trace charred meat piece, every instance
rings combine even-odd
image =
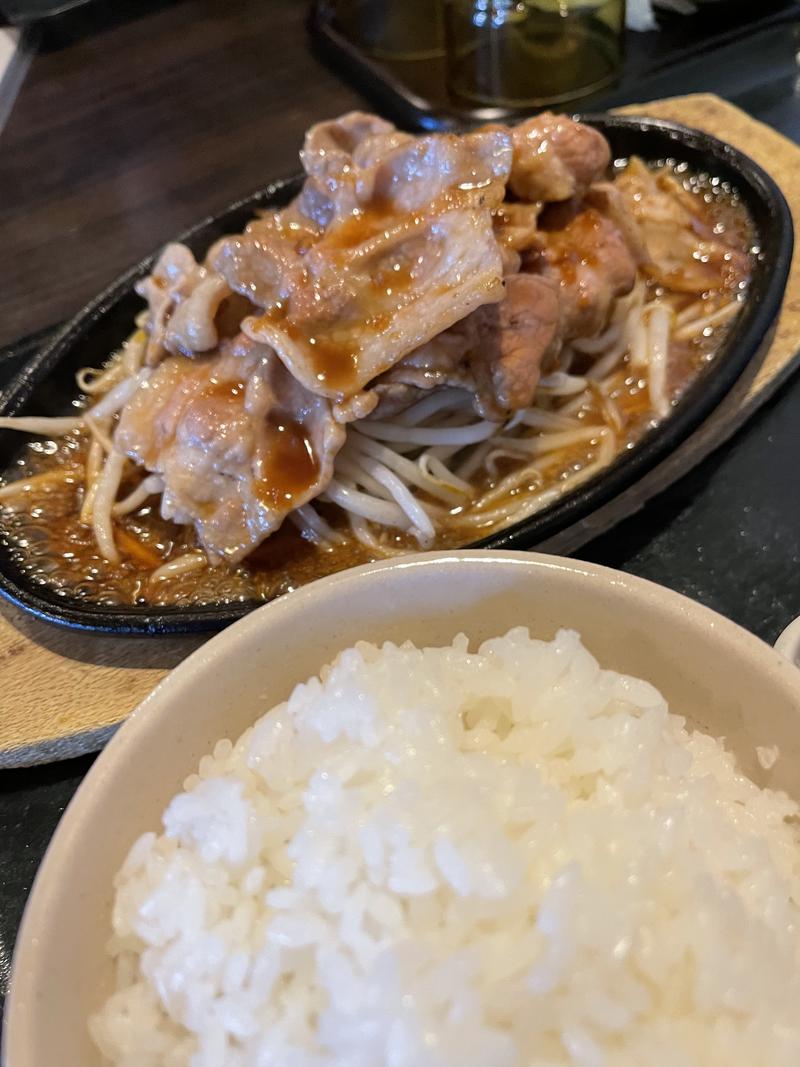
[[[189,359],[180,355],[166,358],[123,409],[114,437],[115,446],[148,470],[159,474],[165,484],[160,507],[164,518],[195,526],[200,542],[210,554],[236,563],[278,527],[289,512],[318,495],[331,480],[334,457],[344,442],[345,430],[334,420],[328,400],[308,392],[296,382],[271,350],[242,337],[223,343],[218,353]]]

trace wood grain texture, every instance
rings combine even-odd
[[[167,5],[149,0],[118,0],[86,10],[86,36],[79,36],[80,23],[68,23],[75,37],[54,35],[43,42],[0,139],[0,231],[3,235],[3,255],[0,259],[0,345],[71,316],[126,268],[199,219],[275,178],[298,170],[297,154],[306,127],[313,121],[363,104],[359,96],[312,56],[305,30],[305,0],[187,0]]]
[[[202,637],[139,638],[84,634],[47,624],[4,602],[0,607],[0,768],[46,762],[100,749],[112,731],[170,669],[202,643]]]
[[[72,632],[36,620],[5,604],[0,605],[0,767],[26,765],[97,750],[116,726],[167,671],[199,645],[203,638],[116,638]],[[747,152],[776,178],[790,203],[796,227],[800,233],[800,148],[716,97],[702,95],[674,99],[623,109],[629,112],[672,118],[719,136]],[[800,327],[800,257],[796,252],[780,319],[770,348],[745,397],[736,399],[743,416],[794,366]],[[292,154],[298,148],[305,124],[320,116],[304,114],[293,128]],[[222,200],[231,199],[248,187],[231,181]],[[736,425],[736,413],[731,411],[726,425]],[[262,168],[261,179],[273,176],[272,170]],[[193,216],[183,216],[180,226],[193,222]],[[320,103],[319,115],[332,110]]]

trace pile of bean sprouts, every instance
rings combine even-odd
[[[646,381],[655,422],[668,416],[673,402],[666,386],[670,343],[692,341],[734,318],[741,306],[739,298],[728,298],[710,310],[703,299],[678,312],[668,295],[650,299],[641,278],[630,295],[617,301],[608,328],[597,338],[575,341],[561,351],[558,368],[541,380],[533,405],[501,423],[475,419],[471,394],[462,389],[436,389],[405,411],[386,420],[367,418],[349,428],[347,440],[336,463],[334,479],[318,500],[333,503],[346,512],[352,534],[376,556],[404,551],[391,535],[400,530],[412,536],[422,549],[431,547],[444,524],[466,544],[539,511],[603,470],[620,450],[623,419],[611,395],[621,365]],[[343,542],[345,534],[324,520],[316,509],[308,504],[291,515],[308,538],[327,545]],[[587,446],[592,459],[545,488],[545,471],[577,445]],[[476,493],[475,476],[481,469],[490,475],[490,488]],[[513,471],[497,479],[498,462],[504,459],[516,461]],[[604,419],[589,423],[582,415],[599,405]],[[592,360],[586,374],[570,373],[574,362]]]

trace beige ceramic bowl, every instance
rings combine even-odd
[[[447,643],[461,630],[477,641],[523,623],[537,636],[549,639],[559,627],[574,627],[603,665],[651,680],[692,724],[728,741],[748,773],[761,783],[786,789],[800,799],[800,672],[769,646],[698,604],[645,581],[584,563],[529,554],[473,551],[424,555],[355,569],[323,580],[260,609],[219,635],[184,662],[142,703],[96,763],[65,814],[38,874],[18,939],[5,1023],[4,1056],[5,1067],[99,1067],[100,1059],[87,1039],[85,1020],[109,988],[111,974],[103,949],[109,932],[112,878],[136,836],[157,826],[165,804],[218,738],[239,735],[253,720],[343,648],[360,639]],[[771,772],[760,770],[754,747],[778,744],[781,755]]]

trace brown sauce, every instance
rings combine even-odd
[[[83,466],[88,446],[85,436],[76,432],[56,442],[36,440],[24,447],[5,480],[43,476],[39,487],[0,507],[0,537],[10,544],[21,566],[33,581],[63,596],[106,605],[193,605],[269,599],[319,577],[372,559],[371,553],[353,538],[343,545],[324,550],[305,540],[288,520],[239,567],[222,566],[180,576],[168,582],[152,583],[149,578],[153,568],[197,546],[193,530],[161,519],[155,497],[134,513],[116,520],[121,563],[111,565],[99,555],[90,528],[80,524],[78,514],[83,492]],[[712,179],[691,176],[683,166],[673,168],[712,226],[734,248],[748,253],[752,245],[752,228],[743,205],[729,187]],[[618,438],[618,452],[633,446],[656,422],[646,383],[626,359],[613,378],[610,393],[623,422]],[[264,488],[267,503],[282,495],[288,500],[318,472],[300,425],[281,422],[275,432],[282,460],[270,474],[270,489]],[[713,358],[729,327],[728,323],[706,331],[699,339],[670,345],[667,386],[670,397],[677,398]],[[559,483],[594,461],[600,442],[594,440],[557,453],[537,477],[523,481],[507,495],[511,501]],[[455,519],[442,525],[436,544],[448,548],[480,539],[499,526],[475,527],[468,537]],[[519,465],[504,459],[475,479],[476,491],[491,489]],[[593,394],[576,416],[586,427],[604,424],[603,398]],[[330,523],[346,530],[346,522],[334,507],[317,505]],[[696,296],[670,293],[679,310],[696,302]],[[325,368],[329,361],[348,369],[340,351],[324,352]],[[389,542],[398,550],[413,550],[414,544],[401,534]],[[733,272],[725,282],[733,296],[744,281]],[[241,389],[241,383],[224,383],[221,389]]]
[[[315,324],[304,329],[288,318],[283,307],[279,305],[253,321],[253,330],[258,336],[258,330],[267,325],[278,328],[291,341],[301,349],[301,361],[310,363],[316,380],[330,390],[342,396],[351,392],[356,372],[358,351],[346,331],[341,341],[319,330]]]
[[[340,399],[354,394],[362,383],[358,380],[358,363],[365,332],[381,334],[389,328],[395,315],[408,301],[408,294],[417,279],[416,263],[408,251],[407,238],[399,250],[391,250],[380,258],[366,263],[361,268],[369,271],[369,284],[347,308],[344,315],[337,308],[338,318],[335,328],[331,328],[330,311],[326,309],[327,295],[323,288],[316,291],[321,314],[304,322],[289,314],[289,309],[281,302],[251,321],[255,335],[266,326],[279,331],[300,350],[300,361],[308,365],[317,382]],[[370,208],[347,219],[323,239],[326,247],[348,249],[359,245],[385,228],[389,219],[389,209]],[[396,212],[390,221],[397,226]]]
[[[344,221],[332,227],[323,239],[327,247],[345,250],[351,250],[390,228],[397,227],[397,212],[390,203],[373,200],[370,204],[353,214]]]
[[[290,315],[283,302],[273,306],[252,321],[253,331],[269,326],[281,331],[300,351],[300,359],[309,366],[317,382],[339,398],[352,395],[359,387],[357,372],[364,326],[377,333],[388,329],[394,312],[402,306],[402,298],[415,281],[414,265],[401,255],[390,252],[383,258],[367,265],[372,277],[365,293],[360,293],[358,301],[346,308],[346,317],[339,316],[335,329],[331,328],[330,313],[324,288],[314,294],[321,310],[318,318],[314,313],[305,323]],[[331,230],[322,240],[326,249],[340,249],[345,252],[357,247],[386,230],[389,224],[397,227],[397,213],[379,203],[358,212]],[[346,259],[341,270],[347,270]],[[391,306],[383,310],[388,300]]]
[[[255,493],[259,500],[270,508],[278,509],[297,500],[315,483],[319,473],[319,464],[313,451],[311,443],[300,424],[285,418],[269,417],[269,464],[255,484]]]

